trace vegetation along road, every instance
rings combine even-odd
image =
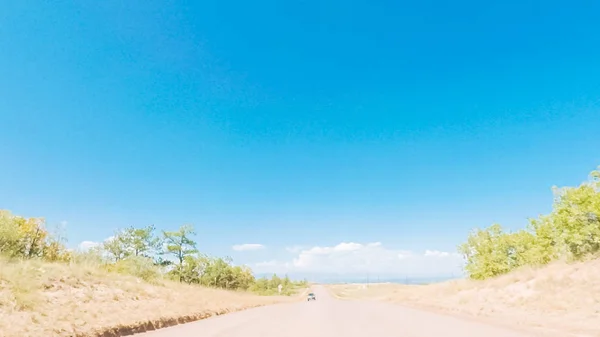
[[[454,337],[525,337],[529,335],[448,316],[410,309],[396,305],[371,301],[346,301],[334,299],[322,286],[314,286],[313,290],[317,297],[317,301],[274,305],[243,311],[142,334],[143,337],[244,337],[253,336],[276,337],[362,337],[366,336],[389,337],[431,337],[435,336]]]

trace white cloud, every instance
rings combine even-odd
[[[458,254],[434,250],[427,250],[423,252],[417,252],[387,248],[379,242],[367,243],[343,242],[333,246],[317,246],[300,250],[292,260],[282,262],[273,260],[259,263],[252,266],[256,272],[276,272],[332,274],[363,275],[367,273],[391,276],[409,276],[413,277],[446,276],[453,274],[457,275],[462,273],[463,260]]]
[[[405,259],[413,256],[414,255],[413,252],[406,250],[400,250],[398,253],[398,259]]]
[[[234,245],[232,248],[233,250],[238,251],[250,251],[264,249],[265,247],[264,245],[260,244],[242,244],[238,245]]]
[[[448,252],[444,252],[436,250],[426,250],[424,254],[424,256],[433,257],[446,257],[450,255]]]
[[[111,241],[115,238],[114,236],[110,236],[102,241],[103,242],[89,241],[83,241],[78,245],[78,249],[81,251],[87,251],[93,248],[99,247],[102,243]]]
[[[297,253],[304,249],[303,248],[302,246],[295,245],[297,246],[294,246],[286,247],[285,250],[291,253]]]
[[[100,244],[99,242],[89,241],[82,241],[78,246],[79,250],[83,251],[87,251],[91,249],[99,246]]]

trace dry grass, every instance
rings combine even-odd
[[[80,265],[52,264],[39,261],[22,261],[18,263],[10,263],[5,260],[0,260],[0,335],[4,337],[49,336],[116,336],[139,332],[204,318],[210,316],[267,304],[297,300],[298,297],[259,296],[247,293],[210,289],[167,281],[161,281],[153,285],[135,278],[106,272],[92,266]]]
[[[580,336],[600,336],[600,259],[574,264],[556,263],[540,269],[525,269],[487,281],[460,280],[420,286],[389,284],[371,285],[366,288],[362,285],[330,285],[332,292],[340,298],[353,299],[373,299],[400,303],[422,308],[483,318],[500,323],[558,331]]]

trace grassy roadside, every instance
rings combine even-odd
[[[33,259],[10,262],[0,259],[0,330],[3,336],[9,337],[44,336],[116,336],[145,331],[200,319],[229,312],[265,305],[299,300],[301,296],[261,296],[247,292],[220,290],[165,280],[148,283],[136,277],[114,273],[83,264],[51,263]]]
[[[557,262],[540,269],[526,268],[495,278],[483,281],[465,280],[458,280],[426,285],[372,284],[367,287],[360,284],[334,285],[328,286],[333,295],[341,299],[366,299],[392,302],[419,308],[462,315],[494,321],[506,325],[526,327],[541,330],[561,331],[566,336],[570,334],[580,336],[600,336],[600,259],[570,264]]]

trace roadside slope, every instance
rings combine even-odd
[[[506,325],[544,328],[583,335],[596,336],[600,335],[600,267],[600,259],[571,264],[555,263],[540,269],[525,269],[485,281],[459,280],[427,285],[373,284],[366,288],[361,285],[333,285],[329,287],[336,296],[343,299],[370,299],[404,304],[415,307],[487,319]]]
[[[0,259],[0,330],[5,337],[48,336],[116,336],[135,331],[140,332],[191,321],[221,314],[269,304],[298,301],[299,297],[261,296],[243,292],[234,292],[212,289],[166,281],[150,284],[133,277],[103,271],[96,268],[73,264],[47,263],[34,260],[12,263]]]

